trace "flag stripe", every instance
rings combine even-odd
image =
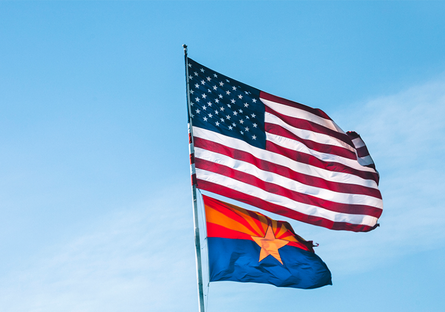
[[[351,215],[341,215],[346,218],[339,218],[334,221],[320,216],[302,213],[291,208],[272,202],[267,201],[258,196],[245,193],[205,180],[200,180],[199,183],[200,189],[231,198],[235,199],[253,206],[260,207],[265,210],[307,223],[324,227],[335,230],[346,230],[360,232],[365,232],[374,229],[377,219],[369,216],[363,216],[355,215],[358,220],[354,220],[345,217]]]
[[[307,185],[277,174],[269,171],[265,171],[247,162],[240,161],[223,155],[214,153],[200,149],[196,167],[199,168],[209,170],[209,168],[216,168],[219,166],[224,166],[234,171],[229,177],[233,177],[238,176],[240,180],[243,172],[249,174],[249,177],[244,178],[248,184],[249,181],[256,185],[253,180],[258,183],[263,182],[273,181],[275,185],[289,189],[289,190],[317,197],[318,198],[344,204],[350,204],[367,205],[374,206],[381,209],[383,205],[381,199],[361,194],[345,193],[339,193],[328,189]],[[229,175],[229,170],[225,172]]]
[[[262,159],[259,159],[246,152],[230,148],[226,146],[203,139],[197,138],[195,144],[199,158],[216,163],[221,163],[220,157],[227,157],[236,160],[252,164],[260,170],[267,171],[295,181],[309,186],[327,189],[332,191],[341,193],[366,195],[381,199],[381,194],[377,189],[360,185],[343,183],[330,181],[321,177],[310,176],[293,170],[287,167],[269,162]]]
[[[199,178],[205,180],[207,176],[213,173],[247,184],[253,184],[268,193],[275,195],[279,195],[300,203],[318,207],[327,207],[330,211],[355,214],[367,214],[378,218],[382,212],[381,208],[377,208],[369,204],[375,204],[375,206],[381,206],[381,201],[374,198],[356,198],[361,195],[353,195],[345,194],[344,198],[340,198],[339,194],[334,198],[338,200],[341,199],[345,201],[344,203],[331,201],[323,198],[327,195],[331,195],[328,190],[323,190],[316,196],[308,194],[311,190],[308,189],[308,193],[305,194],[285,187],[281,184],[276,184],[264,181],[256,176],[241,171],[235,170],[227,166],[220,165],[199,159]],[[221,185],[229,187],[224,180],[219,179]],[[286,181],[288,187],[292,187],[290,181]],[[278,178],[275,182],[280,182]],[[351,202],[346,202],[348,198]],[[300,189],[304,189],[302,186]]]
[[[327,219],[333,221],[340,221],[358,224],[367,224],[367,222],[371,220],[375,221],[376,217],[357,214],[346,213],[329,210],[328,209],[296,201],[291,198],[275,193],[270,193],[263,189],[241,181],[212,172],[200,169],[197,170],[200,181],[209,181],[216,185],[241,192],[249,195],[253,194],[267,202],[290,208],[295,211],[306,214],[310,214],[314,216]]]
[[[319,109],[315,109],[306,105],[285,99],[262,91],[260,93],[260,97],[263,102],[268,101],[268,105],[275,105],[272,103],[285,105],[289,107],[305,111],[313,115],[312,119],[315,120],[318,116],[320,119],[318,120],[322,123],[324,122],[329,127],[333,127],[331,128],[336,129],[341,132],[342,131],[332,120],[326,113]],[[328,122],[331,121],[331,123]]]
[[[278,119],[280,119],[285,123],[289,125],[298,125],[298,128],[306,130],[312,131],[316,134],[323,134],[331,136],[331,140],[335,139],[340,142],[344,142],[342,143],[352,149],[353,145],[351,141],[348,136],[343,133],[340,133],[335,130],[333,130],[317,123],[312,122],[308,120],[300,118],[300,116],[294,115],[299,117],[285,115],[280,113],[276,112],[268,106],[266,104],[266,122],[268,122],[268,115],[273,116]]]
[[[353,184],[371,188],[378,189],[377,183],[371,179],[366,179],[348,172],[337,172],[313,166],[306,163],[302,163],[297,160],[293,160],[288,157],[266,150],[254,147],[243,141],[236,139],[211,131],[194,127],[195,147],[200,147],[222,153],[229,150],[233,150],[235,154],[234,158],[243,157],[252,158],[250,161],[247,159],[244,160],[255,164],[254,159],[260,159],[270,163],[271,166],[280,165],[296,172],[310,176],[317,177],[333,182]],[[219,147],[225,147],[218,150],[214,150]],[[206,141],[210,144],[203,145]],[[363,169],[370,169],[365,167]]]
[[[329,171],[340,173],[338,172],[351,174],[366,180],[372,180],[376,182],[378,181],[378,174],[364,169],[370,169],[370,168],[362,166],[363,170],[352,168],[341,162],[343,160],[349,164],[346,159],[338,157],[334,155],[324,154],[318,153],[317,157],[312,156],[307,149],[300,145],[294,144],[287,139],[274,136],[275,135],[267,134],[268,141],[266,141],[266,147],[268,151],[285,156],[291,160]],[[359,167],[358,162],[357,163],[355,167]]]
[[[308,149],[323,153],[330,153],[339,156],[351,159],[356,159],[357,157],[356,153],[339,146],[337,146],[324,143],[320,143],[312,139],[304,138],[305,133],[313,134],[313,132],[303,130],[299,133],[295,133],[298,131],[292,131],[281,126],[271,123],[265,124],[265,129],[267,133],[297,141],[305,145]]]

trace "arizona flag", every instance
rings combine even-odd
[[[273,220],[257,212],[247,210],[203,195],[206,217],[209,257],[210,281],[222,281],[227,280],[232,281],[262,283],[272,284],[279,287],[289,287],[309,289],[332,284],[331,279],[331,274],[325,263],[314,253],[312,241],[307,241],[295,234],[290,224],[286,222]]]

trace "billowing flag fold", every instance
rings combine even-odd
[[[196,172],[193,178],[198,188],[246,203],[274,213],[304,222],[336,230],[369,231],[376,227],[383,207],[381,194],[378,187],[379,177],[365,144],[356,132],[345,133],[324,111],[316,109],[266,93],[216,72],[188,58],[188,74],[190,106],[189,114],[192,122],[194,153],[191,157]]]
[[[263,283],[271,284],[280,287],[289,287],[311,289],[331,284],[331,274],[325,263],[314,253],[312,241],[306,241],[295,233],[289,223],[273,220],[257,212],[247,210],[203,195],[206,214],[207,235],[209,255],[209,261],[210,281],[229,281]]]

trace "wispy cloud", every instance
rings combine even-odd
[[[189,196],[189,190],[186,186],[173,188],[136,207],[130,207],[104,217],[96,222],[88,231],[78,234],[76,238],[59,245],[48,248],[28,261],[26,267],[22,267],[0,280],[0,304],[2,311],[46,311],[148,311],[181,311],[186,303],[195,303],[189,298],[196,298],[196,291],[192,220]]]
[[[442,230],[445,226],[445,210],[443,206],[445,199],[445,183],[443,177],[445,173],[442,156],[445,151],[445,78],[414,87],[397,94],[374,99],[363,104],[359,103],[351,110],[347,114],[336,116],[336,120],[347,130],[355,130],[362,135],[375,161],[381,176],[380,186],[384,200],[384,211],[380,221],[381,227],[372,232],[363,234],[310,231],[317,236],[322,245],[320,249],[331,268],[335,267],[337,273],[348,273],[365,270],[378,266],[388,261],[396,260],[404,255],[442,247],[445,243],[445,234]]]

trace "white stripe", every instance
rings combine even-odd
[[[263,103],[278,113],[291,117],[308,120],[309,121],[343,134],[345,134],[343,130],[333,121],[331,119],[327,119],[311,113],[305,110],[300,109],[261,98],[260,99]]]
[[[226,166],[235,170],[253,175],[264,182],[270,182],[292,191],[322,199],[342,204],[352,204],[372,206],[382,209],[383,205],[382,200],[368,195],[340,193],[326,189],[313,186],[306,185],[275,173],[262,170],[247,162],[236,160],[230,157],[217,153],[212,152],[195,146],[195,158],[204,160]]]
[[[348,159],[344,157],[331,154],[319,152],[308,148],[308,147],[301,142],[284,137],[278,135],[272,134],[266,132],[266,140],[267,140],[285,148],[313,156],[319,159],[324,162],[333,162],[342,164],[354,169],[361,171],[365,171],[374,173],[376,171],[374,169],[360,165],[357,160]]]
[[[374,163],[371,157],[368,155],[369,156],[361,157],[358,158],[358,162],[363,166],[374,164]]]
[[[353,138],[352,142],[356,149],[360,148],[361,147],[365,146],[365,144],[363,140],[361,138],[358,137],[354,139]]]
[[[352,174],[340,172],[334,172],[298,162],[290,159],[282,155],[252,146],[244,141],[227,136],[208,130],[197,127],[193,127],[194,135],[196,137],[201,138],[221,144],[233,149],[244,151],[249,153],[255,157],[272,163],[287,167],[291,170],[299,173],[324,179],[325,180],[338,183],[346,183],[364,186],[371,188],[378,189],[376,182],[374,180],[361,178]],[[367,167],[361,167],[367,169]]]
[[[266,112],[265,115],[265,122],[274,124],[282,127],[290,132],[296,136],[301,138],[307,140],[313,141],[317,143],[336,146],[344,148],[354,153],[355,153],[355,149],[353,147],[338,139],[329,135],[303,129],[300,129],[290,125],[285,122],[277,116]]]
[[[235,180],[231,178],[201,169],[197,169],[197,177],[198,179],[210,182],[247,194],[261,199],[270,203],[285,207],[298,212],[308,215],[322,218],[337,222],[345,222],[358,225],[374,226],[377,222],[377,218],[365,215],[359,215],[334,212],[326,209],[311,205],[299,203],[283,196],[267,192],[257,187]]]

